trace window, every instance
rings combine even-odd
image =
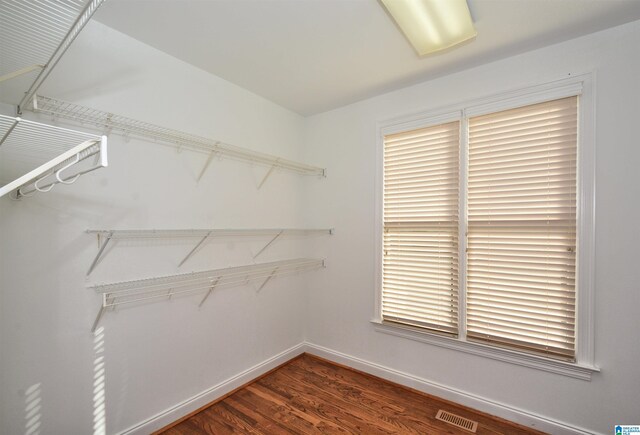
[[[448,114],[391,123],[381,129],[382,148],[381,261],[379,316],[383,323],[427,332],[465,344],[487,346],[545,358],[592,366],[591,282],[592,212],[589,208],[593,169],[588,165],[593,151],[582,151],[581,124],[590,116],[582,109],[581,83],[559,88],[471,105]],[[587,208],[580,215],[578,205]],[[581,258],[586,267],[579,269]]]
[[[384,151],[384,237],[382,310],[384,319],[454,334],[458,331],[458,219],[459,121],[430,127],[386,136]]]
[[[568,359],[575,359],[575,291],[577,96],[469,118],[467,209],[467,338],[530,350]]]

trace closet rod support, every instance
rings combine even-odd
[[[178,267],[180,267],[188,260],[211,235],[211,231],[209,231],[198,243],[186,256],[179,264]]]
[[[113,231],[110,231],[105,237],[105,238],[104,242],[100,244],[99,250],[97,254],[89,268],[85,276],[89,276],[93,270],[97,265],[108,243],[111,239],[113,235]]]

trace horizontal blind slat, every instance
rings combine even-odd
[[[577,96],[469,118],[469,132],[467,271],[467,328],[468,338],[520,349],[525,349],[570,359],[575,354],[575,291],[577,127]]]
[[[383,236],[382,315],[385,320],[452,334],[457,333],[458,289],[458,184],[459,162],[459,121],[445,124],[384,136],[384,176],[383,209],[384,231]]]

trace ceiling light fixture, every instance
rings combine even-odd
[[[466,0],[380,0],[383,4],[414,48],[420,56],[446,49],[473,38],[477,35]]]

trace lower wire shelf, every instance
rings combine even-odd
[[[95,331],[105,311],[109,308],[114,309],[119,305],[130,304],[161,299],[168,299],[173,296],[200,293],[206,293],[198,306],[202,306],[214,289],[244,285],[251,282],[262,281],[258,292],[273,278],[293,275],[301,272],[315,270],[325,266],[325,259],[298,258],[300,259],[285,260],[197,272],[97,285],[88,287],[101,294],[102,299],[100,308],[92,327],[91,332]]]

